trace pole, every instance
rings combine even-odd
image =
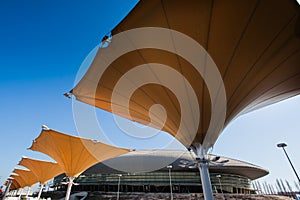
[[[201,179],[204,196],[204,199],[207,200],[213,200],[213,194],[211,184],[209,173],[208,165],[208,161],[206,159],[202,159],[198,166],[199,167]]]
[[[194,152],[199,158],[198,167],[200,172],[200,176],[202,184],[202,186],[204,197],[205,200],[214,200],[213,195],[212,187],[210,179],[209,170],[209,161],[206,157],[207,155],[206,151],[207,152],[200,143],[197,143],[191,146],[191,147]]]
[[[281,148],[283,149],[286,156],[295,174],[298,180],[299,186],[300,184],[300,179],[291,161],[284,147]]]
[[[28,189],[26,195],[26,200],[30,192],[31,187],[28,187]]]
[[[172,186],[171,173],[172,165],[168,165],[167,167],[169,170],[169,176],[170,190],[171,200],[173,200],[173,197]]]
[[[37,199],[39,200],[41,196],[44,186],[45,185],[41,183],[40,189],[38,195]]]
[[[69,181],[66,194],[65,200],[69,200],[72,186],[73,184],[73,182],[75,178],[73,177],[68,177]]]
[[[6,197],[9,191],[10,187],[12,183],[12,182],[13,181],[9,180],[7,186],[1,199],[6,199]]]
[[[23,187],[20,191],[20,193],[18,199],[20,200],[22,195],[23,189]]]
[[[217,175],[216,177],[218,178],[221,192],[223,196],[223,191],[221,183],[221,175]]]
[[[118,187],[117,196],[117,200],[119,200],[120,184],[120,181],[122,180],[120,180],[122,175],[120,173],[118,176]]]

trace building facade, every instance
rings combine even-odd
[[[202,189],[200,176],[195,155],[189,152],[175,151],[161,151],[153,153],[153,151],[136,151],[107,161],[96,165],[87,170],[75,180],[77,184],[73,187],[73,191],[95,191],[114,192],[119,190],[121,192],[148,192],[153,193],[170,192],[171,188],[174,193],[202,193]],[[211,163],[210,168],[210,174],[213,191],[217,193],[242,193],[244,194],[255,193],[251,185],[251,181],[268,174],[268,171],[252,164],[233,159],[210,155],[210,157],[216,161]],[[114,169],[113,166],[119,166],[126,168],[129,166],[148,166],[163,160],[166,162],[173,159],[175,161],[160,169],[153,171],[144,172],[140,169],[135,172],[125,172],[118,169]],[[66,186],[61,182],[65,182],[64,174],[55,178],[54,187],[58,190],[66,190]]]

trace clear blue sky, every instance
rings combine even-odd
[[[0,4],[0,83],[1,94],[0,103],[1,162],[0,169],[0,184],[6,179],[23,155],[36,158],[47,159],[46,156],[26,150],[31,144],[32,140],[38,136],[41,129],[41,124],[45,124],[51,128],[75,135],[77,134],[72,115],[72,102],[62,95],[71,89],[77,72],[82,62],[89,52],[100,42],[102,37],[114,27],[129,11],[137,1],[125,1],[121,4],[114,1],[90,1],[88,5],[74,1],[47,1],[32,0],[28,1],[2,0]],[[276,177],[292,181],[296,180],[282,151],[276,148],[276,143],[284,141],[289,145],[287,150],[300,174],[300,161],[299,157],[300,147],[300,97],[297,97],[243,116],[231,123],[226,129],[217,142],[212,153],[235,158],[262,166],[270,171],[270,175],[262,179],[274,184]],[[109,117],[105,112],[99,114]]]

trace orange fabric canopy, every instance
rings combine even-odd
[[[5,181],[4,185],[7,186],[8,186],[10,180],[11,181],[12,181],[10,188],[11,190],[15,190],[20,188],[20,185],[19,184],[14,178],[10,177]]]
[[[21,188],[20,184],[14,179],[10,180],[12,181],[12,183],[10,187],[11,190],[15,190]]]
[[[16,181],[19,187],[19,188],[23,188],[27,186],[28,186],[23,178],[16,174],[12,174],[14,175],[11,175],[11,178]]]
[[[38,180],[34,173],[32,171],[20,169],[15,168],[13,172],[14,173],[15,173],[21,177],[24,181],[26,185],[27,186],[31,186],[39,182],[38,181]]]
[[[100,77],[101,65],[106,62],[102,55],[110,50],[114,52],[118,46],[114,40],[114,35],[127,30],[144,27],[161,27],[178,31],[188,36],[203,46],[209,54],[217,66],[225,86],[227,101],[225,126],[239,115],[294,96],[300,94],[300,33],[299,29],[300,25],[299,8],[296,1],[290,0],[274,0],[255,1],[249,0],[245,1],[235,0],[226,1],[220,0],[188,0],[184,1],[176,0],[141,0],[136,6],[112,31],[112,43],[104,49],[99,49],[88,71],[71,92],[78,100],[105,110],[112,112],[112,96],[114,88],[121,77],[134,68],[143,64],[156,63],[167,65],[181,74],[188,80],[196,94],[201,118],[195,123],[199,124],[193,143],[202,143],[207,149],[213,145],[224,128],[216,128],[214,132],[206,134],[212,117],[211,107],[216,102],[211,102],[211,97],[203,78],[185,58],[168,51],[151,48],[140,49],[132,51],[120,56],[112,62]],[[114,110],[115,114],[128,118],[146,125],[150,122],[149,111],[150,107],[155,104],[160,104],[164,107],[168,114],[166,122],[163,126],[163,130],[175,136],[186,146],[185,138],[176,135],[181,116],[180,106],[176,97],[167,87],[156,84],[146,84],[137,89],[130,98],[129,113],[125,112],[123,106],[124,96],[120,95],[115,105],[120,109]],[[154,71],[149,70],[137,78],[146,80],[150,75],[156,76],[160,75]],[[158,38],[150,38],[146,35],[139,35],[147,44]],[[188,127],[182,134],[187,138],[191,137]],[[135,46],[135,38],[129,38],[125,41]],[[155,123],[158,127],[161,121],[157,115]],[[173,80],[180,85],[185,84],[179,79]],[[191,96],[186,96],[187,102]],[[170,40],[174,39],[170,33]],[[196,109],[192,106],[191,111]]]
[[[120,155],[124,154],[130,151],[129,149],[117,148],[103,143],[64,134],[50,129],[48,130],[43,130],[38,137],[34,140],[32,145],[29,149],[36,151],[41,152],[49,156],[55,160],[61,168],[65,174],[69,177],[77,177],[84,171],[96,163],[104,161],[110,158],[116,157]]]
[[[38,182],[44,184],[46,183],[53,178],[63,173],[63,171],[61,167],[56,163],[45,161],[37,160],[29,158],[23,157],[19,163],[19,165],[23,166],[27,168],[34,173],[34,174],[37,178]]]

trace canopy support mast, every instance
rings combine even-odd
[[[40,189],[38,195],[37,199],[39,200],[41,196],[42,190],[43,192],[44,184],[41,183]]]
[[[69,180],[68,185],[67,191],[66,194],[65,200],[69,200],[72,186],[73,184],[73,182],[75,178],[73,177],[68,177]]]
[[[205,200],[214,200],[210,177],[209,172],[209,160],[207,159],[207,155],[205,150],[204,150],[202,145],[200,143],[196,143],[196,144],[191,146],[191,147],[194,152],[200,159],[198,163],[197,163],[200,173],[201,180],[204,197]]]

